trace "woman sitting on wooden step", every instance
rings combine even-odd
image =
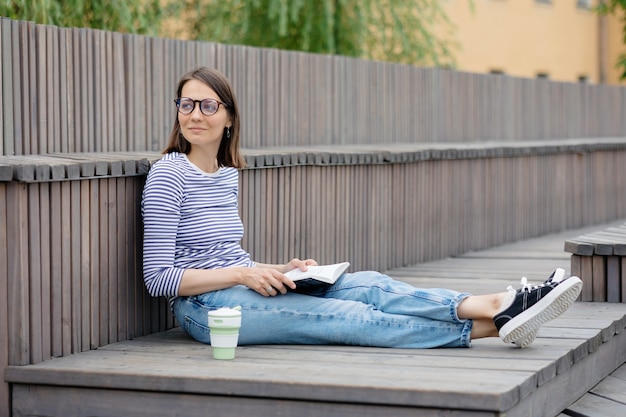
[[[150,169],[145,186],[142,203],[144,226],[144,281],[151,295],[168,297],[174,316],[185,331],[197,341],[210,343],[207,312],[223,307],[242,306],[242,317],[239,344],[341,344],[365,346],[407,348],[469,347],[472,339],[499,336],[505,342],[524,347],[532,343],[541,325],[565,312],[580,294],[582,283],[578,277],[565,277],[563,269],[557,269],[543,284],[532,286],[525,283],[521,288],[484,295],[473,295],[440,288],[417,288],[376,272],[343,273],[334,283],[302,288],[284,273],[296,269],[304,271],[318,263],[313,259],[292,259],[285,264],[273,265],[255,262],[240,244],[244,232],[238,209],[238,169],[245,166],[239,147],[240,117],[236,99],[229,81],[223,74],[213,69],[199,68],[185,75],[178,84],[174,125],[164,156]]]

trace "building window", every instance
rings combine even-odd
[[[577,6],[578,8],[587,10],[591,9],[592,5],[592,0],[577,0]]]
[[[582,84],[586,84],[590,81],[589,80],[587,75],[580,75],[578,78],[578,82]]]
[[[537,76],[538,79],[549,79],[549,74],[544,72],[538,72],[536,76]]]
[[[552,0],[535,0],[537,3],[550,4],[552,3]]]

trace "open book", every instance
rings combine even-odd
[[[337,264],[314,266],[308,266],[307,272],[299,269],[294,269],[284,274],[295,282],[297,287],[295,291],[298,292],[306,292],[325,286],[334,284],[339,277],[343,274],[350,265],[349,261]]]

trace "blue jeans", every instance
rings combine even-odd
[[[372,270],[342,275],[335,284],[316,293],[307,295],[291,292],[273,297],[265,297],[244,286],[238,286],[193,296],[177,298],[172,305],[173,312],[179,324],[193,338],[204,343],[210,343],[207,312],[218,308],[242,306],[242,325],[239,338],[239,345],[258,344],[333,344],[403,348],[469,347],[472,320],[459,320],[456,312],[458,304],[470,294],[444,289],[419,289]]]

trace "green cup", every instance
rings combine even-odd
[[[230,360],[235,358],[235,352],[238,341],[239,331],[241,324],[241,314],[240,307],[236,307],[232,309],[228,308],[221,308],[217,310],[210,311],[208,314],[208,321],[210,332],[210,339],[214,358],[220,360]]]

